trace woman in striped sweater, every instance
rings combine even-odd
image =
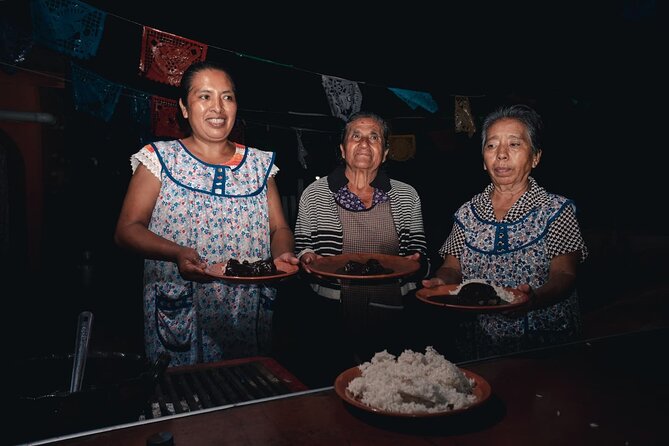
[[[386,121],[375,113],[359,112],[350,117],[342,132],[340,150],[344,165],[306,187],[300,199],[295,231],[295,243],[297,255],[306,271],[317,257],[351,253],[375,253],[405,256],[423,263],[422,273],[427,273],[428,267],[427,249],[422,216],[420,197],[412,186],[389,178],[381,167],[388,154],[390,129]],[[401,320],[404,296],[416,287],[418,275],[393,282],[371,285],[355,283],[349,284],[314,280],[310,285],[317,294],[329,300],[342,311],[347,337],[369,340],[365,346],[356,341],[358,359],[369,359],[377,349],[399,349],[398,339],[392,339],[399,331],[397,325]]]

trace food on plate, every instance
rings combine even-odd
[[[372,275],[391,274],[394,270],[384,267],[377,259],[371,258],[364,263],[362,263],[355,261],[349,261],[342,267],[338,268],[336,272],[339,274],[354,275],[361,276]]]
[[[224,275],[228,276],[247,277],[267,276],[279,273],[272,259],[268,259],[251,262],[245,260],[241,262],[236,259],[230,259],[226,262]]]
[[[453,290],[449,291],[449,295],[441,296],[434,296],[430,299],[436,302],[455,305],[476,306],[495,306],[508,304],[514,302],[515,296],[509,291],[501,287],[491,285],[481,280],[474,279],[465,281]]]
[[[486,283],[478,282],[470,282],[463,285],[457,295],[464,298],[491,299],[495,299],[499,298],[494,288],[490,285]]]
[[[456,365],[446,359],[429,345],[424,354],[407,349],[397,357],[384,350],[375,354],[371,360],[360,365],[361,376],[352,379],[346,389],[361,403],[380,410],[402,414],[435,413],[461,409],[469,406],[476,402],[473,387],[476,381],[468,379]]]
[[[463,285],[457,294],[457,300],[459,304],[466,305],[482,305],[489,306],[498,305],[503,302],[500,296],[498,296],[497,291],[490,285],[486,283],[476,282],[471,282]]]

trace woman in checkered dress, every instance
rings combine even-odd
[[[524,104],[500,108],[486,117],[482,127],[482,150],[484,166],[492,181],[482,193],[475,196],[456,211],[451,232],[439,251],[444,261],[432,279],[422,281],[425,287],[459,283],[473,279],[482,279],[495,286],[516,288],[530,295],[529,303],[521,313],[481,314],[459,331],[460,343],[464,356],[479,357],[506,353],[569,340],[578,335],[581,325],[577,294],[575,289],[577,265],[588,256],[580,230],[573,201],[545,190],[529,175],[541,160],[542,147],[538,138],[543,122],[537,112]]]

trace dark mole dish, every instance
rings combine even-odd
[[[494,288],[490,285],[484,283],[472,282],[462,286],[457,295],[441,296],[436,296],[432,298],[432,301],[450,304],[473,306],[494,306],[502,304],[504,302],[497,294]]]
[[[348,261],[344,266],[337,269],[336,271],[338,274],[355,275],[361,276],[370,275],[376,275],[389,274],[393,272],[393,270],[388,268],[384,268],[378,260],[371,258],[366,263],[362,263],[354,261]]]
[[[225,274],[227,276],[250,277],[276,275],[278,271],[272,259],[260,260],[251,263],[246,260],[240,263],[237,259],[231,259],[226,263]]]

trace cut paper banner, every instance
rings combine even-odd
[[[127,98],[130,114],[132,121],[136,123],[141,143],[144,144],[154,139],[151,127],[151,95],[147,93],[135,90],[127,89],[127,94],[124,96]]]
[[[158,137],[166,137],[181,138],[185,137],[185,133],[180,128],[177,116],[178,110],[177,100],[157,96],[151,96],[151,121],[153,134]]]
[[[435,113],[438,109],[438,105],[431,95],[430,93],[410,90],[389,87],[390,90],[414,110],[419,106],[432,113]]]
[[[109,121],[114,113],[119,97],[121,90],[121,85],[113,83],[92,72],[71,63],[71,72],[75,110],[84,111],[105,121]]]
[[[12,23],[8,17],[0,17],[0,62],[5,62],[9,64],[2,67],[4,71],[10,74],[14,74],[16,69],[9,65],[16,65],[24,63],[33,45],[32,33]]]
[[[82,59],[87,59],[96,54],[104,28],[106,13],[79,1],[73,0],[33,0],[31,4],[31,12],[34,38],[38,42],[59,52]]]
[[[297,158],[302,167],[306,170],[308,168],[306,159],[308,155],[308,153],[303,144],[302,137],[302,132],[299,128],[295,130],[296,134],[297,142],[298,149]]]
[[[355,82],[339,78],[322,75],[322,82],[330,107],[332,115],[346,121],[354,113],[360,111],[362,100],[362,93],[357,83]]]
[[[476,127],[472,116],[469,98],[465,96],[455,96],[455,103],[454,115],[455,127],[455,133],[467,133],[470,138],[476,131]]]
[[[143,30],[142,44],[139,67],[140,73],[149,79],[174,86],[178,86],[185,70],[194,62],[205,60],[208,46],[204,44],[145,26]]]

